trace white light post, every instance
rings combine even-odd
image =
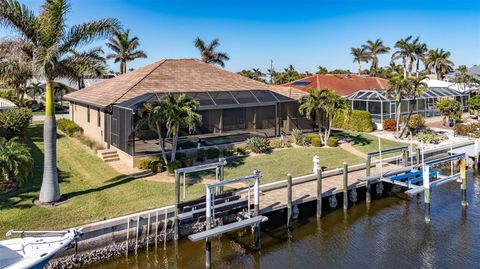
[[[313,158],[313,172],[316,176],[319,168],[319,165],[318,167],[320,159],[319,156],[315,155]]]

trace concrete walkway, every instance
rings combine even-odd
[[[339,147],[355,155],[364,159],[368,158],[366,157],[368,156],[364,153],[360,151],[355,148],[349,143],[341,143],[340,142]]]

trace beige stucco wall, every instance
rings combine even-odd
[[[87,105],[70,103],[70,108],[69,115],[71,120],[75,122],[83,128],[84,135],[102,144],[103,145],[107,145],[104,141],[104,119],[105,115],[103,111],[100,110],[100,120],[98,123],[98,111],[96,107],[88,106]],[[88,110],[90,110],[90,121],[88,121]]]

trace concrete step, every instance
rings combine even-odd
[[[118,161],[121,159],[117,157],[115,158],[108,158],[102,160],[105,162],[111,162]]]

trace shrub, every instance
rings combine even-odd
[[[316,147],[320,147],[322,146],[320,136],[316,136],[316,137],[311,138],[311,142],[310,142],[312,146]]]
[[[383,129],[386,131],[396,131],[396,119],[391,118],[389,119],[385,119],[383,123]]]
[[[418,114],[413,114],[415,115],[411,115],[409,122],[407,123],[407,127],[413,132],[414,132],[424,127],[425,125],[425,120],[422,116]],[[406,119],[407,118],[403,119],[406,120]]]
[[[346,130],[350,130],[360,132],[369,132],[373,131],[373,127],[371,115],[368,111],[358,110],[353,110],[349,112],[347,111],[341,113],[337,113],[333,120],[332,127],[334,128],[338,128]]]
[[[201,162],[205,161],[206,156],[206,152],[205,149],[197,149],[196,160],[197,162]]]
[[[144,170],[150,169],[152,172],[157,173],[162,172],[166,170],[166,167],[164,161],[162,157],[152,157],[154,158],[149,158],[141,160],[139,164],[138,168]]]
[[[439,143],[439,139],[435,134],[423,132],[419,132],[416,136],[417,140],[421,142],[433,144],[437,144]]]
[[[75,133],[74,137],[80,141],[80,142],[96,152],[98,150],[104,149],[103,145],[96,141],[78,132],[76,133]]]
[[[30,109],[24,108],[14,109],[4,111],[0,113],[0,133],[8,139],[24,134],[30,123],[32,119],[33,115]]]
[[[258,137],[251,137],[246,140],[247,148],[253,152],[256,153],[264,153],[268,152],[269,148],[269,141],[265,139],[262,139]]]
[[[337,147],[338,145],[338,140],[337,138],[332,136],[333,137],[329,137],[327,140],[327,146],[332,147]]]
[[[474,111],[476,112],[480,111],[480,96],[476,96],[471,98],[467,101],[468,108],[472,111]]]
[[[68,119],[60,119],[58,120],[57,121],[57,128],[69,136],[73,136],[78,133],[83,133],[83,129],[77,124],[74,122]]]
[[[166,166],[167,171],[171,174],[173,174],[175,170],[175,169],[182,168],[182,162],[178,160],[174,160],[174,161],[169,162]]]
[[[25,145],[17,142],[16,139],[7,140],[6,138],[0,137],[0,191],[4,190],[4,188],[8,188],[8,185],[12,183],[21,183],[27,180],[32,173],[33,165],[33,159],[30,152],[30,149]]]
[[[208,148],[206,151],[206,158],[209,159],[214,159],[219,157],[220,155],[220,150],[217,148]]]
[[[454,128],[454,130],[455,134],[463,136],[467,136],[476,137],[476,138],[480,137],[480,123],[476,122],[478,123],[462,124],[456,124]]]
[[[246,155],[247,153],[247,148],[244,146],[237,146],[236,145],[235,150],[238,155]]]
[[[312,139],[317,138],[321,139],[320,138],[320,135],[316,133],[308,133],[310,134],[306,134],[305,137],[305,142],[309,143],[310,144],[312,143]]]
[[[180,161],[182,163],[182,167],[187,167],[192,166],[193,162],[193,160],[189,157],[188,157],[186,153],[178,152],[180,153],[176,153],[175,159]]]
[[[272,142],[271,140],[271,144],[270,142],[272,148],[280,148],[282,147],[281,142],[280,140],[273,140]]]
[[[224,148],[223,151],[223,155],[226,157],[230,157],[234,155],[235,153],[235,149],[233,148]]]
[[[296,145],[303,146],[305,142],[304,136],[302,130],[298,129],[293,129],[291,135],[292,135],[293,141]]]
[[[444,124],[446,123],[447,119],[450,120],[457,120],[461,119],[461,112],[460,103],[454,99],[450,98],[442,98],[441,100],[436,103],[436,107],[441,113],[444,118]]]

